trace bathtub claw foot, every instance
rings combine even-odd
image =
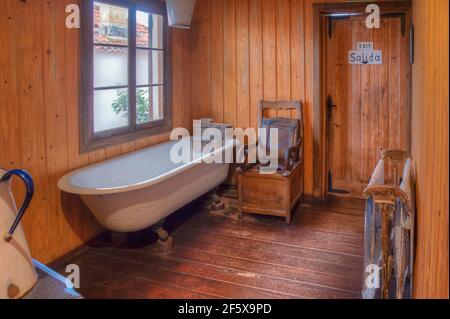
[[[159,240],[164,241],[168,240],[169,236],[170,237],[168,232],[162,227],[158,227],[155,231],[157,234],[159,238]]]
[[[212,209],[217,211],[218,210],[223,210],[225,209],[225,205],[220,196],[215,193],[213,194],[212,195]]]
[[[155,231],[157,234],[159,238],[157,242],[157,252],[160,253],[167,253],[171,251],[174,245],[174,240],[164,228],[160,227],[158,227]]]
[[[173,237],[169,236],[165,241],[158,239],[157,244],[157,252],[162,254],[167,253],[171,251],[174,245],[174,241]]]

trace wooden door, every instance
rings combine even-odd
[[[410,152],[411,128],[411,71],[409,45],[409,28],[407,18],[398,16],[381,19],[381,29],[367,29],[364,18],[358,17],[328,21],[333,28],[326,27],[327,34],[323,49],[325,67],[327,115],[327,147],[328,193],[347,194],[353,197],[361,197],[383,150],[392,149],[401,149]],[[382,50],[382,65],[359,65],[349,64],[349,50],[357,50],[357,42],[372,42],[374,50]]]

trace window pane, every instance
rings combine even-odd
[[[155,87],[137,88],[137,124],[141,124],[163,119],[163,86],[159,86]]]
[[[96,2],[94,2],[94,42],[104,44],[113,44],[128,45],[128,9],[122,7]]]
[[[163,51],[145,50],[141,50],[137,50],[136,66],[137,70],[136,72],[137,82],[136,80],[137,85],[163,84]]]
[[[152,32],[151,43],[151,47],[154,48],[159,49],[163,49],[163,17],[160,15],[151,14],[151,18]]]
[[[153,96],[153,120],[160,120],[164,118],[164,103],[163,96],[164,98],[163,91],[163,86],[154,86],[153,88],[152,86]]]
[[[137,29],[136,31],[137,39],[136,39],[138,47],[147,48],[163,49],[163,16],[159,15],[152,14],[140,11],[137,11],[136,18]]]
[[[114,89],[110,90],[94,90],[94,132],[96,133],[113,129],[128,126],[129,122],[128,117],[129,104],[128,93],[128,89]]]
[[[136,16],[136,29],[137,27],[136,33],[137,39],[136,41],[137,47],[143,47],[148,48],[149,46],[149,14],[145,12],[139,11],[137,11]]]
[[[128,83],[128,48],[121,48],[105,46],[94,46],[94,87],[126,86]]]

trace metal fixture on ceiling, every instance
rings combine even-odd
[[[197,0],[166,0],[166,4],[168,13],[168,18],[169,26],[176,28],[189,29],[191,28],[191,24],[194,8]]]

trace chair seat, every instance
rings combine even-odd
[[[292,173],[294,171],[295,171],[302,162],[301,161],[297,161],[293,166],[292,170],[288,171],[282,168],[286,166],[282,164],[284,163],[280,163],[279,167],[281,168],[276,173],[272,174],[262,174],[260,173],[260,169],[267,165],[259,164],[261,163],[256,164],[247,170],[242,173],[248,176],[249,175],[265,175],[265,177],[269,179],[271,178],[276,179],[285,178],[289,177]]]

